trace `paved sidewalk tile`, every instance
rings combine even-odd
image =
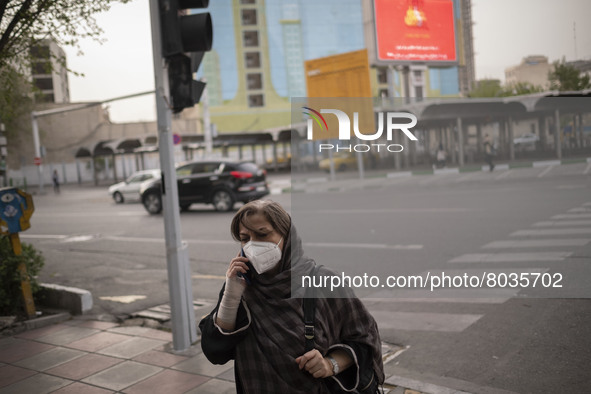
[[[163,341],[139,337],[132,337],[132,338],[114,345],[112,345],[97,352],[98,353],[110,356],[124,358],[132,358],[162,345],[166,342]]]
[[[39,354],[38,354],[15,363],[15,365],[37,371],[44,371],[80,357],[86,354],[86,353],[77,350],[62,348],[55,348]]]
[[[0,362],[12,363],[46,351],[54,348],[54,346],[36,342],[17,339],[1,348],[0,355]]]
[[[100,332],[90,336],[73,342],[67,345],[68,347],[91,352],[95,352],[99,350],[107,347],[130,339],[129,336],[108,332]]]
[[[32,375],[36,374],[36,372],[30,370],[9,365],[5,365],[0,367],[0,387],[3,387],[24,379]]]
[[[52,392],[52,394],[105,394],[114,393],[114,391],[109,390],[100,388],[93,386],[77,382],[71,384],[56,391]]]
[[[0,389],[0,394],[43,394],[52,392],[71,383],[71,381],[64,379],[44,374],[37,374],[26,379]]]
[[[172,342],[173,338],[172,339],[172,334],[173,333],[155,329],[152,329],[147,332],[143,334],[140,335],[140,336],[153,339],[163,340],[168,342]]]
[[[84,356],[50,369],[44,372],[57,376],[74,380],[80,380],[124,361],[120,359],[96,354],[88,354]]]
[[[216,379],[212,379],[190,391],[186,392],[185,394],[236,394],[236,388],[235,383]]]
[[[82,382],[117,391],[122,390],[151,376],[161,371],[163,369],[161,368],[131,361],[126,361],[86,378],[82,380]]]
[[[125,393],[130,394],[151,394],[149,393],[159,394],[163,393],[170,394],[182,394],[206,382],[210,378],[203,376],[191,374],[178,371],[165,370],[139,383],[124,390]]]
[[[37,342],[38,341],[60,346],[62,345],[66,345],[70,343],[89,336],[95,334],[99,332],[99,330],[80,327],[75,327],[70,326],[63,329],[59,331],[37,338]]]
[[[225,372],[229,369],[233,369],[234,364],[232,360],[226,364],[222,365],[215,365],[209,362],[203,353],[199,354],[185,361],[174,366],[172,369],[179,370],[191,373],[212,377],[216,377],[221,374]]]
[[[153,350],[144,353],[134,358],[134,360],[140,362],[154,365],[162,367],[170,367],[188,359],[188,357],[181,356],[159,351]]]
[[[19,334],[15,336],[16,338],[27,339],[34,339],[57,332],[69,326],[62,324],[54,324],[52,325],[36,329]]]
[[[80,327],[91,328],[103,330],[106,330],[110,328],[116,327],[120,324],[116,323],[109,322],[93,321],[85,321],[77,325]]]
[[[216,379],[219,379],[231,382],[235,382],[235,377],[234,368],[232,367],[223,373],[216,376]]]
[[[151,329],[146,327],[134,326],[120,326],[122,327],[117,327],[111,328],[106,331],[111,332],[113,332],[127,335],[136,336],[141,336],[149,332]]]

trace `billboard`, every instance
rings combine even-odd
[[[453,63],[458,61],[454,20],[453,0],[374,0],[375,24],[376,28],[377,62],[402,64],[415,63]]]

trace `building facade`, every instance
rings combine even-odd
[[[552,69],[552,65],[548,62],[548,58],[546,56],[538,55],[531,55],[522,59],[521,63],[515,66],[509,67],[505,69],[505,82],[507,86],[514,85],[518,83],[529,83],[535,86],[540,86],[545,89],[549,89],[550,83],[548,77],[549,74]]]
[[[290,98],[306,96],[304,61],[364,49],[376,30],[371,15],[371,0],[324,0],[320,3],[297,0],[219,0],[210,4],[209,11],[212,16],[214,27],[214,41],[212,51],[206,53],[200,72],[207,82],[211,121],[219,132],[257,131],[287,126],[291,123]],[[471,0],[449,0],[453,3],[460,62],[454,67],[429,67],[419,64],[411,67],[411,91],[405,92],[402,83],[402,70],[394,70],[393,77],[388,77],[388,68],[375,68],[371,70],[372,92],[374,97],[387,96],[389,92],[398,97],[411,96],[432,97],[459,96],[468,93],[474,80],[474,64],[472,44]]]
[[[31,70],[31,77],[34,85],[38,90],[35,94],[35,100],[38,102],[61,103],[70,103],[70,98],[68,76],[67,72],[65,52],[54,41],[47,39],[40,42],[30,50],[32,59]]]

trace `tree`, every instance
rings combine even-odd
[[[74,46],[80,50],[79,44],[80,40],[88,38],[99,40],[103,30],[97,25],[93,15],[108,10],[112,3],[118,2],[125,3],[130,0],[0,0],[0,72],[3,72],[8,64],[12,64],[22,74],[30,64],[29,50],[43,40],[50,38],[61,46]]]
[[[478,81],[476,88],[470,92],[469,97],[480,97],[484,98],[489,97],[502,97],[522,95],[544,91],[543,87],[534,85],[528,82],[519,82],[503,86],[501,85],[500,80],[492,79],[487,79],[485,80]]]
[[[550,81],[552,89],[563,91],[579,91],[585,89],[591,88],[590,78],[587,74],[582,75],[575,67],[566,63],[564,57],[561,62],[557,61],[553,62],[554,68],[550,73],[548,77]]]

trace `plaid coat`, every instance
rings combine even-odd
[[[316,379],[304,370],[299,370],[295,359],[305,353],[304,321],[302,305],[303,290],[291,285],[301,283],[301,275],[309,275],[315,265],[314,261],[303,256],[301,241],[292,227],[281,261],[281,272],[271,277],[267,275],[258,275],[252,270],[252,284],[245,290],[236,321],[236,330],[231,333],[223,332],[215,323],[216,313],[223,294],[223,287],[216,308],[199,323],[202,334],[202,348],[206,357],[214,364],[224,364],[231,359],[235,359],[235,374],[238,393],[259,394],[295,393],[318,394],[330,393],[342,389],[353,392],[367,384],[367,376],[373,377],[373,370],[381,383],[384,379],[379,333],[375,321],[361,302],[348,289],[343,289],[338,298],[319,297],[316,302],[315,343],[317,349],[324,355],[337,348],[347,351],[355,364],[335,377],[324,379]],[[319,271],[319,275],[335,275],[323,266]]]

